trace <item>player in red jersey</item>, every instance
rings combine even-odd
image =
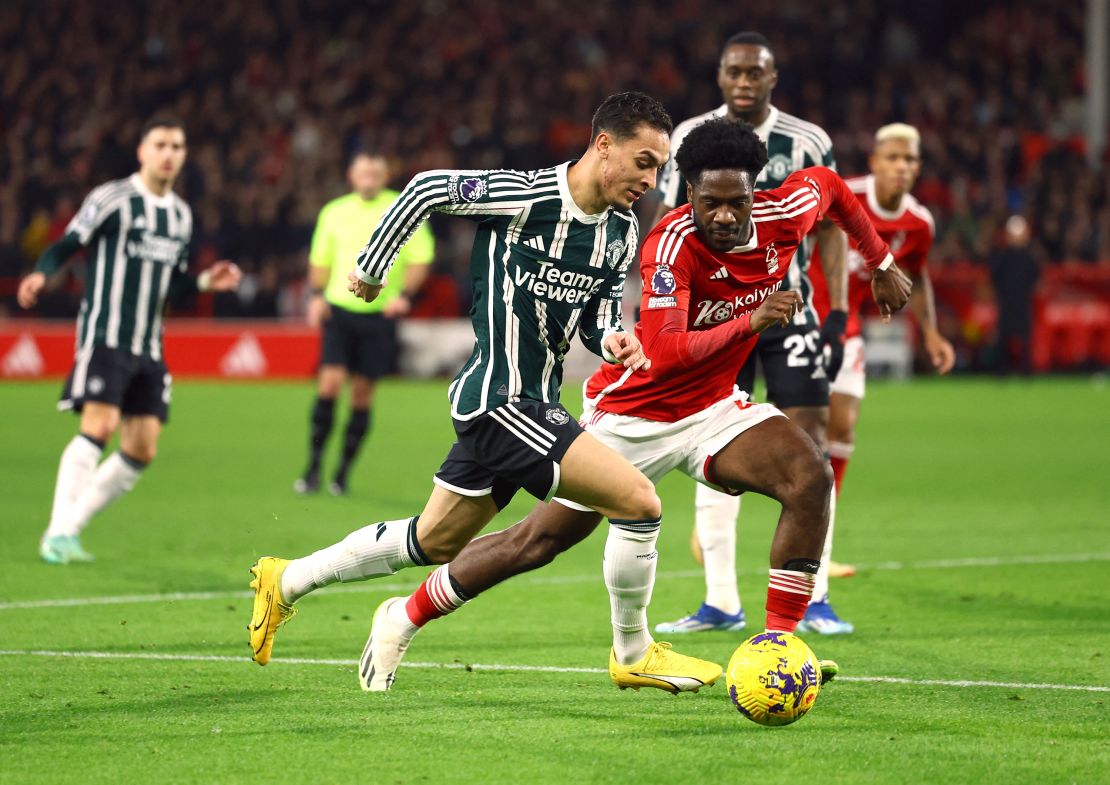
[[[788,323],[802,303],[796,291],[779,291],[800,242],[826,213],[856,241],[871,271],[877,302],[895,311],[907,301],[910,285],[843,181],[830,168],[814,167],[795,173],[777,190],[753,192],[753,182],[768,160],[766,149],[749,125],[712,119],[689,132],[677,161],[688,183],[689,204],[668,213],[647,237],[641,250],[642,320],[635,329],[652,363],[646,373],[601,367],[587,383],[583,422],[590,433],[625,456],[654,482],[675,468],[701,482],[736,493],[751,490],[777,499],[783,507],[771,547],[766,629],[792,632],[804,614],[811,595],[828,521],[832,476],[820,451],[806,433],[770,404],[751,402],[733,390],[737,372],[753,348],[757,334],[772,325]],[[423,624],[458,609],[464,602],[509,577],[544,565],[591,533],[601,519],[595,511],[558,499],[537,506],[521,524],[471,542],[450,564],[437,568],[410,598],[390,598],[378,608],[362,666],[389,687],[408,643]],[[658,527],[611,520],[602,571],[610,595],[614,641],[608,671],[619,687],[655,687],[674,692],[697,689],[716,680],[721,673],[659,672],[653,664],[668,653],[669,644],[652,641],[645,616],[656,572]]]
[[[879,234],[890,246],[897,263],[913,279],[913,290],[909,305],[921,330],[926,353],[938,373],[947,374],[953,366],[955,357],[953,347],[938,331],[931,282],[925,262],[935,237],[932,215],[910,193],[921,168],[919,133],[913,126],[895,123],[881,127],[876,134],[874,148],[869,160],[871,175],[849,179],[847,183]],[[830,389],[829,453],[838,496],[847,465],[854,449],[855,430],[865,389],[865,354],[860,312],[870,292],[871,276],[854,244],[848,256],[849,296],[844,362]],[[815,303],[824,323],[830,309],[827,295],[819,284],[815,289]],[[830,537],[824,559],[828,559],[832,546]],[[843,575],[855,571],[844,564]]]

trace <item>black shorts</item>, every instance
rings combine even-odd
[[[540,500],[549,501],[558,489],[560,474],[559,464],[573,441],[585,430],[560,404],[523,401],[501,406],[468,421],[454,420],[457,439],[434,478],[436,484],[450,491],[466,496],[492,495],[498,510],[504,508],[521,487]]]
[[[829,405],[829,382],[820,358],[818,343],[820,330],[814,326],[771,327],[760,335],[755,348],[737,376],[736,385],[753,397],[757,362],[762,366],[767,386],[767,399],[779,409],[794,407],[821,407]]]
[[[118,407],[124,416],[156,416],[164,424],[167,420],[173,382],[164,361],[136,355],[124,350],[95,344],[92,348],[79,351],[73,368],[67,379],[57,408],[81,412],[86,401],[93,401]]]
[[[350,373],[376,379],[395,372],[399,347],[396,322],[378,313],[356,313],[331,304],[331,316],[324,322],[320,364],[344,366]]]

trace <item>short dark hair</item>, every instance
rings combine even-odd
[[[640,125],[646,125],[669,135],[673,128],[671,117],[661,103],[655,99],[641,92],[630,91],[612,95],[606,98],[595,111],[592,120],[591,143],[603,130],[618,139],[625,139],[634,135]]]
[[[702,173],[707,170],[723,170],[736,169],[749,172],[754,179],[767,164],[768,156],[766,146],[749,124],[720,118],[708,121],[692,129],[685,137],[675,157],[676,163],[684,178],[690,183],[696,185]]]
[[[744,31],[733,35],[727,39],[721,51],[722,55],[732,46],[743,45],[751,45],[763,47],[769,52],[774,60],[774,52],[770,42],[765,36],[758,32],[752,31]]]
[[[140,141],[144,140],[149,133],[156,128],[164,128],[179,129],[185,132],[185,127],[182,121],[176,117],[166,114],[159,114],[152,117],[145,122],[141,128],[140,135]]]

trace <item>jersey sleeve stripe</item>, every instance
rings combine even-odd
[[[826,132],[819,126],[788,114],[780,112],[778,124],[785,131],[790,131],[792,135],[806,138],[819,148],[822,154],[832,149],[832,141]]]
[[[779,211],[783,211],[791,209],[801,202],[811,198],[819,200],[820,196],[819,192],[811,185],[808,184],[802,187],[788,198],[781,201],[762,203],[752,209],[752,215],[759,215]]]
[[[794,206],[790,211],[778,211],[757,216],[752,215],[752,220],[756,222],[761,222],[777,220],[786,220],[802,214],[816,208],[819,204],[818,200],[812,199]]]

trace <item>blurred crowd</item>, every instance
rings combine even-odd
[[[720,105],[714,72],[723,39],[742,28],[760,30],[774,42],[780,77],[773,103],[829,130],[842,173],[863,173],[873,129],[893,119],[914,123],[924,133],[924,174],[916,192],[938,218],[935,262],[987,260],[1009,215],[1024,214],[1032,227],[1033,253],[1040,261],[1110,261],[1110,167],[1090,168],[1083,154],[1083,4],[1030,0],[1020,4],[843,0],[818,12],[806,0],[782,0],[760,6],[700,0],[637,3],[585,0],[382,2],[378,0],[225,0],[219,4],[124,0],[108,5],[62,0],[20,0],[0,4],[0,132],[0,276],[17,276],[62,229],[91,186],[133,171],[138,128],[147,116],[167,109],[187,122],[190,156],[179,190],[194,205],[199,259],[234,258],[248,274],[244,297],[228,309],[242,316],[293,311],[315,215],[325,200],[345,192],[344,162],[360,148],[384,152],[393,162],[397,186],[421,169],[458,166],[535,168],[575,157],[588,139],[590,113],[603,95],[636,88],[661,98],[677,121]],[[448,271],[466,265],[466,229],[440,223],[440,265]]]

